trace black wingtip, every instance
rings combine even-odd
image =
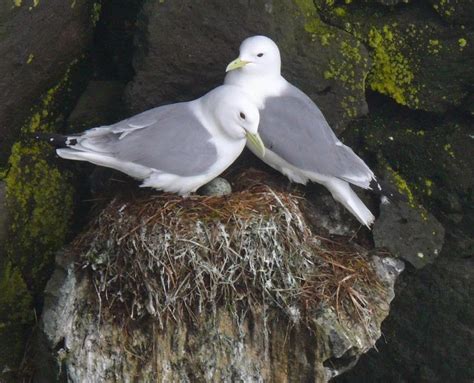
[[[374,178],[372,178],[368,187],[376,193],[381,194],[379,193],[383,194],[382,188],[379,182]]]
[[[378,180],[372,179],[369,186],[372,191],[376,194],[379,195],[383,204],[388,204],[392,202],[397,202],[404,199],[403,195],[399,193],[396,187],[390,183],[384,180],[380,179]]]
[[[37,132],[32,134],[32,138],[38,141],[46,142],[53,146],[57,148],[64,148],[69,147],[78,142],[74,139],[71,139],[64,135],[53,133],[45,133]]]

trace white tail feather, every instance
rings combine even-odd
[[[373,215],[352,189],[348,183],[342,180],[334,178],[324,183],[324,184],[331,193],[334,199],[338,201],[354,215],[360,223],[366,226],[370,229],[375,219]]]
[[[138,179],[145,179],[150,175],[151,169],[131,162],[121,161],[113,157],[99,153],[79,151],[72,149],[57,149],[56,152],[60,158],[72,160],[85,161],[101,166],[112,168],[118,170]]]

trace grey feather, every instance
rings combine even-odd
[[[212,136],[195,116],[186,102],[155,108],[110,126],[97,128],[87,131],[84,135],[71,137],[77,139],[77,145],[69,146],[77,150],[90,151],[112,156],[120,161],[128,161],[165,172],[183,176],[192,176],[205,172],[217,159],[217,151],[211,140]]]
[[[260,112],[261,117],[259,129],[261,137],[267,148],[297,168],[327,176],[333,176],[362,187],[367,188],[373,175],[372,171],[365,164],[350,148],[342,144],[329,126],[322,113],[312,100],[296,87],[288,83],[288,88],[281,96],[266,98],[264,107]]]

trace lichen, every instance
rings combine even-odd
[[[368,42],[370,47],[373,48],[373,66],[368,78],[368,84],[372,90],[391,96],[397,102],[403,105],[418,106],[417,89],[413,84],[414,76],[411,63],[402,53],[398,47],[403,44],[402,36],[396,36],[390,27],[387,25],[381,29],[374,27],[371,28],[368,35]]]
[[[418,189],[417,185],[411,185],[403,178],[401,174],[393,169],[390,165],[386,165],[386,168],[392,179],[394,183],[397,188],[398,192],[406,197],[411,208],[418,210],[421,216],[424,220],[428,220],[428,213],[424,207],[420,204],[418,202],[411,188]]]
[[[325,46],[329,46],[331,39],[335,38],[335,33],[331,29],[331,28],[322,21],[317,13],[316,8],[314,4],[311,0],[295,0],[295,4],[299,7],[303,14],[306,20],[304,25],[305,31],[311,35],[313,41],[319,38],[321,45]]]
[[[92,6],[91,16],[92,24],[95,26],[99,20],[100,18],[102,6],[103,5],[99,2],[94,2]]]
[[[322,21],[313,2],[304,0],[294,0],[302,12],[305,18],[305,31],[310,34],[313,41],[319,41],[323,47],[327,47],[328,51],[329,61],[326,68],[323,69],[323,75],[326,80],[334,80],[347,90],[348,95],[344,96],[340,103],[345,116],[352,118],[357,116],[357,108],[358,98],[353,95],[359,93],[362,98],[365,91],[365,82],[366,70],[368,66],[368,60],[362,53],[363,46],[360,41],[347,34],[347,35]],[[333,9],[339,16],[343,16],[345,10],[339,6]],[[335,2],[326,2],[326,6],[332,6]]]
[[[450,143],[446,143],[448,144],[443,145],[443,148],[446,153],[452,158],[455,158],[455,155],[451,144]]]
[[[410,206],[415,207],[415,198],[413,193],[406,180],[397,172],[393,170],[393,168],[388,165],[387,164],[387,169],[391,175],[399,192],[407,197]]]
[[[425,193],[428,195],[426,196],[431,196],[432,194],[433,181],[427,178],[426,177],[424,184],[425,182]]]
[[[459,38],[458,41],[459,46],[462,51],[466,46],[467,44],[467,40],[464,38]]]
[[[452,16],[456,11],[455,7],[454,6],[453,1],[447,0],[441,0],[438,2],[433,4],[433,7],[440,16],[446,17],[448,18]]]
[[[32,144],[16,143],[13,147],[9,162],[10,168],[6,178],[7,198],[7,206],[11,216],[10,233],[10,239],[7,243],[7,251],[10,258],[14,259],[21,268],[33,286],[44,284],[46,275],[44,275],[45,270],[51,263],[53,254],[64,242],[68,229],[73,200],[71,188],[58,168],[47,161],[48,153],[52,150],[43,144]]]
[[[22,272],[30,287],[34,289],[45,284],[45,270],[51,265],[53,254],[64,242],[72,209],[73,194],[72,189],[67,180],[67,175],[62,173],[57,166],[49,161],[52,153],[51,148],[44,144],[29,141],[21,141],[14,144],[9,159],[9,167],[5,178],[6,188],[6,203],[10,216],[9,238],[6,245],[7,255]],[[32,111],[32,115],[22,129],[22,133],[43,132],[50,132],[54,130],[55,122],[59,115],[57,108],[57,98],[62,99],[68,88],[71,68],[78,63],[76,59],[71,64],[63,77],[56,86],[47,91],[38,104]]]
[[[435,54],[439,53],[442,46],[439,40],[437,39],[430,39],[428,42],[428,49],[429,53],[434,54]]]
[[[0,272],[0,345],[0,358],[2,370],[7,367],[12,368],[19,364],[23,349],[23,345],[28,333],[28,327],[32,324],[34,319],[32,303],[32,299],[25,282],[18,268],[13,267],[11,263],[6,263]],[[1,370],[0,372],[0,379],[3,378]]]

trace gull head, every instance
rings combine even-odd
[[[212,108],[218,124],[223,133],[229,137],[236,140],[246,140],[262,157],[265,153],[265,148],[263,142],[258,133],[258,128],[260,120],[259,110],[253,101],[242,91],[236,86],[225,85],[218,88],[215,97],[216,101],[214,107]]]
[[[242,73],[260,75],[265,75],[269,74],[276,75],[280,75],[281,63],[279,48],[270,38],[263,36],[254,36],[246,39],[241,43],[239,57],[230,63],[226,68],[226,72],[237,70]]]

